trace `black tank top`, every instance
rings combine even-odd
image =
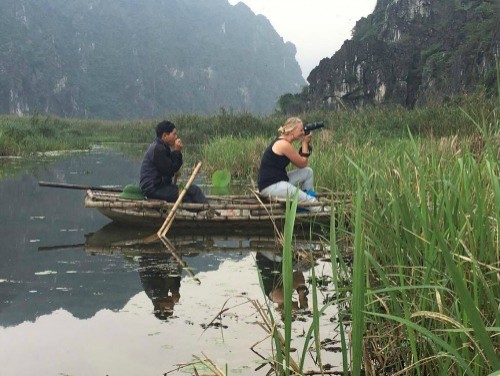
[[[266,149],[261,160],[260,169],[259,167],[258,186],[260,192],[267,187],[278,182],[283,181],[289,181],[286,169],[290,162],[288,157],[275,154],[272,150],[273,145],[280,139],[276,138]]]

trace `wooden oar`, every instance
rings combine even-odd
[[[111,187],[93,186],[74,184],[63,183],[53,182],[40,181],[38,182],[39,186],[59,188],[73,189],[88,190],[111,191],[112,192],[121,192],[124,190],[120,187]]]
[[[202,163],[200,161],[194,169],[189,179],[180,193],[178,198],[160,229],[158,230],[157,235],[160,238],[164,237],[168,231],[175,217],[178,206],[180,205],[187,191],[193,182],[197,174],[201,167]]]

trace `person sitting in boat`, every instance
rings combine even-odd
[[[258,188],[261,195],[284,198],[289,197],[294,197],[298,186],[300,186],[298,197],[298,202],[318,202],[315,197],[306,193],[308,191],[312,193],[314,182],[314,176],[313,171],[308,165],[308,159],[311,153],[310,144],[312,137],[312,132],[306,135],[304,131],[304,126],[302,120],[297,117],[290,117],[278,130],[280,134],[265,150],[261,160],[258,177]],[[292,143],[297,140],[301,140],[301,147],[300,151],[294,148]],[[291,163],[298,168],[287,172],[287,167]],[[319,207],[314,207],[310,209],[319,209]]]
[[[172,122],[165,120],[157,124],[156,129],[156,138],[149,147],[144,156],[140,171],[140,186],[144,194],[149,198],[159,199],[174,203],[179,197],[179,189],[173,178],[178,172],[182,165],[183,161],[182,151],[183,145]],[[195,203],[208,203],[208,201],[200,188],[193,184],[188,188],[182,202]]]

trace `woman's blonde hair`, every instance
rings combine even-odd
[[[281,135],[286,135],[293,131],[302,120],[300,118],[296,117],[291,117],[286,120],[286,122],[277,130],[279,131]]]

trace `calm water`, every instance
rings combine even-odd
[[[186,363],[205,354],[222,368],[227,365],[229,374],[264,375],[271,369],[265,359],[271,355],[271,344],[266,332],[258,325],[262,320],[248,299],[257,299],[262,305],[267,301],[259,283],[258,268],[262,269],[265,289],[271,289],[280,266],[274,252],[278,250],[271,235],[239,232],[218,234],[200,234],[193,230],[180,234],[168,234],[173,246],[168,251],[161,243],[144,246],[135,241],[151,234],[151,230],[121,229],[95,210],[82,207],[84,191],[38,187],[39,180],[94,185],[124,185],[137,182],[140,161],[130,159],[118,153],[103,151],[94,151],[55,159],[41,158],[34,161],[0,161],[0,170],[13,169],[18,171],[0,180],[0,338],[2,375],[140,375],[191,374],[191,369],[176,370],[178,364]],[[297,338],[292,345],[301,351],[304,331],[310,326],[311,295],[298,303],[298,318],[292,326]],[[332,308],[322,319],[322,340],[335,340],[339,337],[330,319],[335,313]],[[323,353],[323,362],[341,371],[339,354],[335,351]],[[318,260],[316,270],[317,275],[327,275],[331,271],[328,263]],[[296,271],[307,282],[311,271],[305,266]],[[319,369],[309,357],[307,369]],[[327,298],[328,292],[321,292],[320,300]],[[271,302],[279,315],[278,304]],[[304,244],[305,249],[316,245]]]

